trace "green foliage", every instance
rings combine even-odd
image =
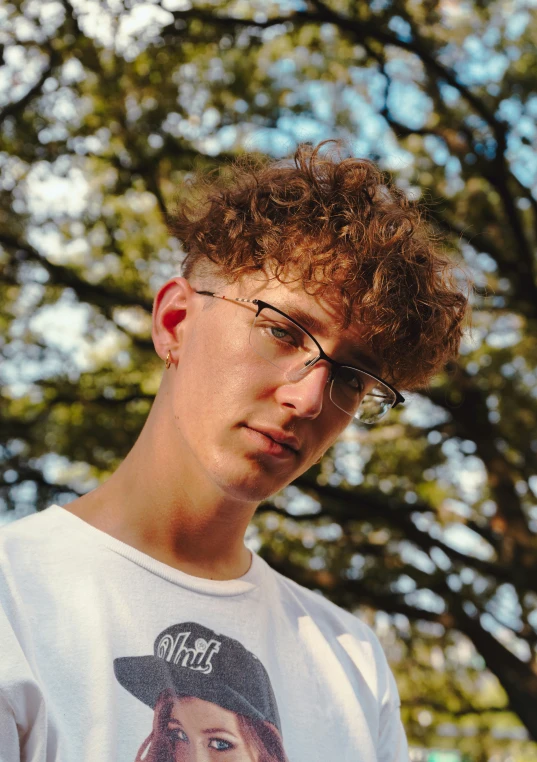
[[[378,628],[398,676],[406,722],[415,745],[457,748],[473,760],[536,760],[536,746],[520,733],[537,740],[537,424],[536,125],[537,19],[530,1],[460,2],[417,0],[181,3],[30,0],[0,8],[3,65],[0,86],[0,265],[1,405],[0,492],[4,518],[65,501],[95,485],[115,468],[137,437],[159,383],[160,365],[151,347],[149,318],[153,291],[180,268],[181,251],[166,233],[165,214],[194,171],[217,167],[246,148],[282,156],[299,141],[343,136],[354,153],[375,157],[411,195],[425,198],[431,221],[475,280],[473,326],[458,361],[384,425],[368,431],[351,427],[319,466],[261,508],[250,536],[274,567],[367,618]]]

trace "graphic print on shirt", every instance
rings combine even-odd
[[[237,641],[197,623],[188,622],[172,625],[158,635],[154,644],[154,654],[140,657],[122,657],[114,659],[114,672],[119,683],[135,697],[154,710],[152,727],[143,734],[135,762],[217,762],[288,762],[284,750],[277,704],[267,671],[256,656]]]

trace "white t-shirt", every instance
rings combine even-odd
[[[57,505],[11,524],[0,531],[0,762],[154,762],[283,762],[408,762],[408,750],[400,718],[398,692],[381,647],[374,633],[356,617],[275,572],[256,554],[246,575],[233,581],[213,581],[190,576],[150,557],[100,531]]]

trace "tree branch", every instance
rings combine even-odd
[[[0,244],[8,249],[19,252],[19,260],[33,261],[45,268],[50,277],[50,282],[72,288],[80,299],[95,305],[106,311],[107,316],[111,316],[113,309],[120,306],[132,306],[141,307],[151,313],[153,301],[142,295],[136,294],[127,294],[124,290],[103,284],[92,284],[77,274],[73,268],[51,263],[27,242],[21,241],[9,234],[0,232]]]

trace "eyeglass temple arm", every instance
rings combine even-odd
[[[219,295],[209,291],[201,290],[200,291],[194,290],[196,294],[204,295],[229,301],[242,302],[251,303],[257,305],[259,300],[255,299],[253,300],[242,298],[230,298],[223,295]]]

